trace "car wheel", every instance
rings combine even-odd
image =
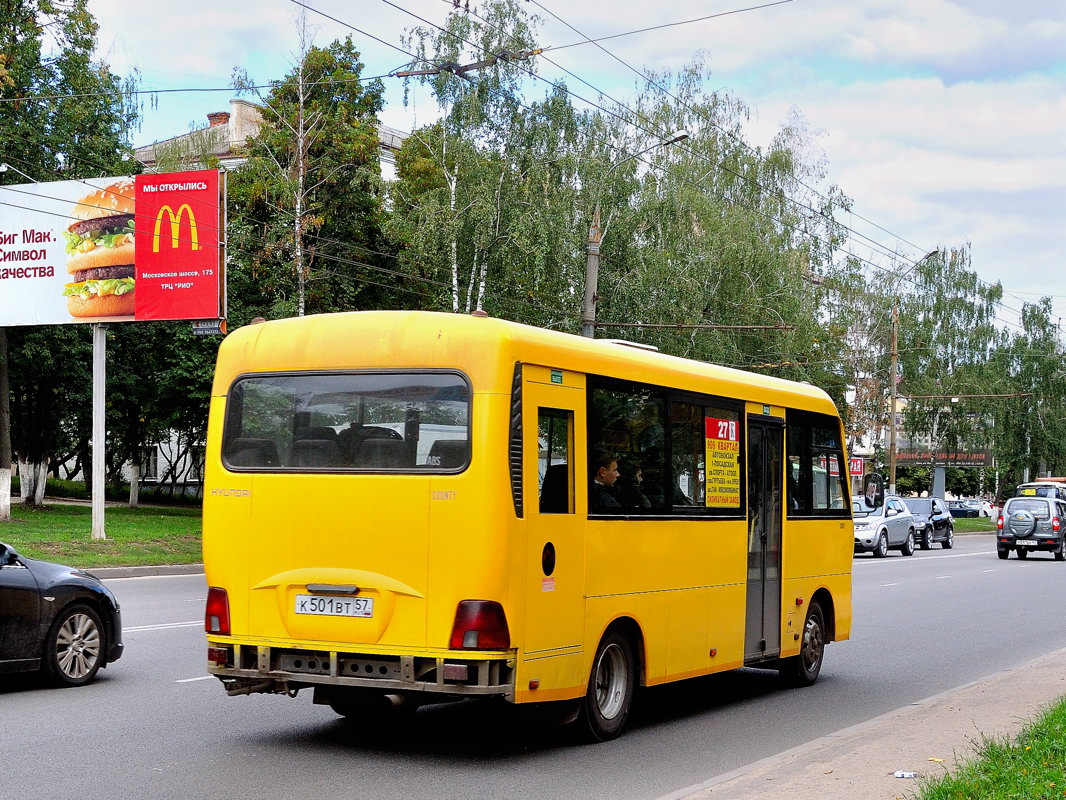
[[[1054,552],[1054,556],[1055,560],[1060,561],[1066,560],[1066,537],[1064,540],[1060,542],[1059,547]]]
[[[74,604],[63,609],[54,621],[46,637],[43,661],[43,667],[48,679],[53,685],[66,687],[79,686],[89,683],[104,664],[105,636],[102,624],[96,611],[86,605]]]
[[[949,550],[953,548],[954,540],[953,526],[949,524],[947,528],[946,535],[942,543],[942,549]]]
[[[1000,560],[1007,560],[1010,551],[1001,549],[1002,550],[997,550],[997,555]]]
[[[887,532],[882,531],[873,550],[873,557],[878,558],[883,558],[887,556],[889,550]]]
[[[824,616],[818,602],[811,602],[804,625],[800,651],[798,655],[783,660],[779,669],[780,675],[787,685],[797,687],[812,685],[817,679],[823,662],[826,639],[826,633]]]
[[[1028,554],[1028,550],[1023,548],[1018,548],[1016,552],[1018,558],[1023,560],[1027,558]]]
[[[908,532],[907,538],[901,548],[902,555],[907,556],[913,556],[915,549],[915,534],[912,528]]]
[[[629,713],[635,689],[637,668],[633,648],[629,638],[619,631],[612,631],[605,636],[598,647],[592,668],[581,716],[585,733],[590,740],[600,742],[616,738],[622,731]]]
[[[931,549],[933,542],[933,530],[931,526],[926,526],[924,530],[920,546],[922,550],[927,550]]]

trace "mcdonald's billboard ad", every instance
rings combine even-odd
[[[224,234],[224,181],[218,170],[196,171],[57,182],[0,187],[0,326],[159,320],[215,320],[225,318]]]

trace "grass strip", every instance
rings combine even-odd
[[[201,562],[201,510],[197,508],[107,506],[105,510],[106,540],[93,540],[91,509],[88,505],[71,505],[55,503],[37,511],[17,503],[12,505],[11,523],[0,523],[0,539],[24,556],[52,561],[83,568],[123,566],[186,564]]]
[[[1062,699],[1029,724],[1013,743],[1006,739],[987,739],[979,743],[976,758],[947,775],[923,784],[916,800],[1049,800],[1066,798],[1066,699]]]

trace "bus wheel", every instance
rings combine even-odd
[[[783,660],[780,669],[781,676],[788,686],[798,687],[813,685],[817,679],[823,662],[825,643],[825,627],[824,616],[818,602],[811,602],[803,629],[800,653],[796,656]]]
[[[632,702],[636,681],[636,661],[630,639],[618,630],[608,633],[599,644],[593,664],[581,715],[584,731],[591,741],[601,742],[616,738],[623,730]]]

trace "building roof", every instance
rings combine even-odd
[[[217,156],[223,167],[230,169],[240,165],[246,160],[243,149],[248,139],[257,134],[263,123],[262,106],[242,99],[231,99],[229,112],[220,111],[207,114],[208,126],[134,149],[134,155],[137,160],[149,167],[158,162],[163,155],[172,155],[184,161],[195,161],[204,156]],[[409,134],[387,126],[379,125],[380,158],[383,163],[395,164],[395,154]]]

